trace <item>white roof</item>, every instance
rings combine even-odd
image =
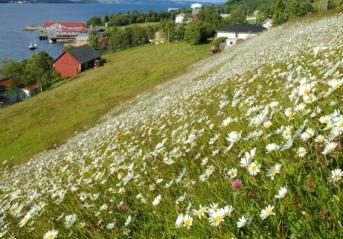
[[[198,3],[193,3],[191,6],[192,9],[198,8],[202,8],[202,4]]]

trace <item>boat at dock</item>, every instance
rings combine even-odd
[[[34,50],[38,48],[38,45],[33,41],[29,44],[28,48],[31,50]]]
[[[39,30],[39,27],[37,26],[32,25],[28,25],[26,26],[25,26],[24,30],[27,31],[35,31]]]

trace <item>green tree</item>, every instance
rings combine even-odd
[[[285,12],[287,15],[287,17],[288,19],[294,17],[303,16],[313,11],[313,8],[311,2],[308,0],[288,0],[286,3]]]
[[[144,44],[146,44],[148,41],[149,40],[146,33],[146,29],[143,27],[136,26],[132,26],[131,31],[131,46],[136,46]]]
[[[274,24],[280,24],[287,21],[288,19],[287,15],[285,11],[285,7],[284,0],[277,0],[274,10],[273,17],[272,19]]]
[[[224,24],[234,24],[245,23],[248,21],[246,20],[247,16],[248,10],[246,6],[244,5],[239,5],[239,6],[233,9],[230,13],[230,17],[229,17],[223,20]]]
[[[103,21],[101,17],[92,17],[92,18],[88,20],[86,25],[89,26],[101,26],[103,25]]]
[[[161,29],[163,33],[165,39],[169,42],[173,41],[176,37],[175,38],[176,32],[176,25],[174,21],[167,20],[163,20],[160,24]]]
[[[69,44],[65,44],[64,47],[64,51],[67,51],[73,48],[73,46]]]
[[[95,49],[99,49],[100,47],[99,40],[97,36],[94,31],[89,31],[88,34],[88,41],[89,45],[93,47]]]
[[[199,20],[200,21],[196,21],[189,24],[188,25],[185,32],[185,36],[184,37],[187,42],[194,45],[197,44],[204,42],[206,42],[207,39],[209,35],[208,29],[209,31],[209,25]]]
[[[4,60],[1,70],[1,74],[6,78],[13,77],[14,81],[15,81],[14,84],[18,87],[22,87],[26,85],[25,74],[26,60],[24,60],[17,62],[13,60],[6,60],[5,62]]]
[[[210,6],[208,7],[204,7],[200,10],[198,18],[199,18],[201,21],[209,23],[215,30],[221,23],[221,19],[222,20],[221,16],[220,16],[218,8],[214,6]]]
[[[175,28],[175,40],[179,41],[180,40],[184,39],[185,33],[185,31],[186,29],[184,24],[177,24]]]
[[[273,14],[273,4],[269,3],[270,4],[263,4],[263,5],[259,7],[258,11],[259,11],[256,17],[256,21],[258,24],[262,24],[267,18],[271,18]]]
[[[20,88],[31,85],[36,83],[40,85],[44,89],[49,88],[54,81],[58,78],[57,74],[53,68],[53,60],[46,52],[42,51],[37,54],[32,55],[32,57],[28,59],[19,61],[18,62],[14,61],[5,61],[1,69],[1,74],[5,77],[13,77],[15,87]]]

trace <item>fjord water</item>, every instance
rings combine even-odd
[[[38,43],[38,49],[35,51],[44,50],[50,54],[54,58],[58,56],[63,49],[63,44],[50,44],[46,41],[38,41],[38,32],[26,32],[23,30],[26,25],[37,25],[47,21],[86,21],[93,16],[102,16],[117,12],[123,12],[136,10],[141,11],[155,10],[156,11],[166,10],[170,7],[186,7],[190,4],[165,2],[163,3],[115,4],[0,4],[0,63],[6,59],[13,59],[17,60],[29,57],[33,52],[28,49],[29,43],[34,40]]]

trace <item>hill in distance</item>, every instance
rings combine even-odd
[[[20,2],[29,3],[98,3],[98,1],[96,0],[25,0]],[[0,3],[16,3],[20,1],[10,0],[0,0]]]

